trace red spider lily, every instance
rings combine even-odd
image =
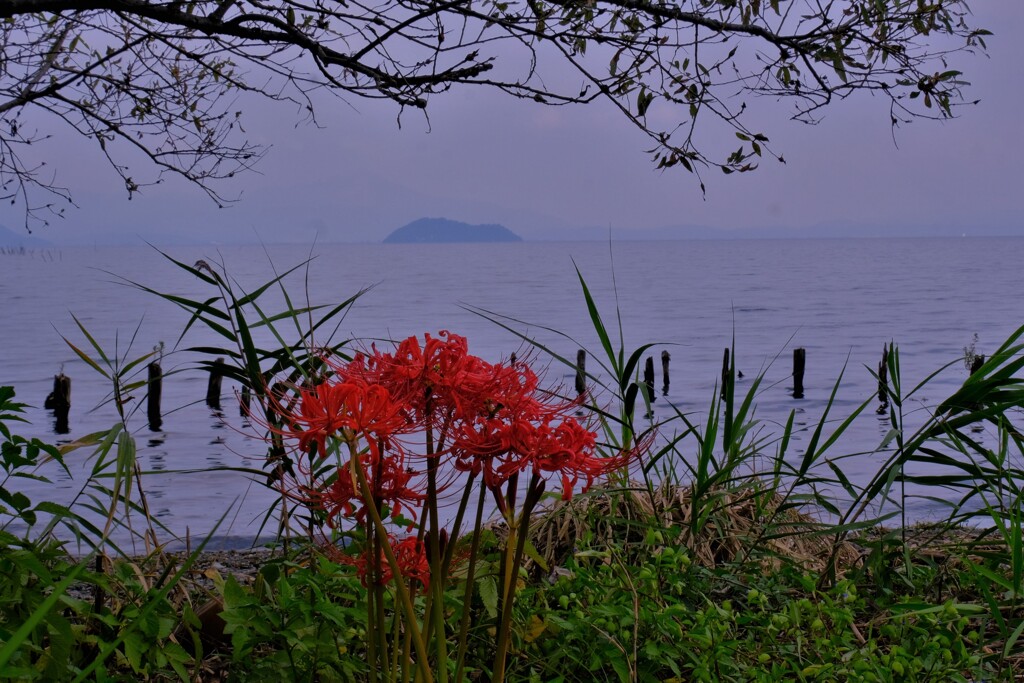
[[[563,493],[569,498],[579,475],[572,465],[593,457],[596,434],[585,429],[567,413],[578,404],[538,392],[536,375],[522,364],[509,367],[494,366],[494,379],[487,391],[483,413],[459,424],[452,437],[453,466],[457,469],[483,475],[485,484],[493,489],[500,486],[513,475],[531,468],[536,472],[561,472],[563,476]],[[588,476],[588,487],[593,478]]]
[[[298,439],[299,450],[310,453],[310,447],[315,443],[318,448],[317,452],[321,457],[326,453],[325,439],[334,434],[345,425],[344,405],[344,391],[340,391],[337,385],[325,382],[312,387],[300,389],[299,412],[282,415],[287,428],[286,436],[291,436]]]
[[[358,381],[325,381],[310,388],[300,388],[297,411],[290,412],[282,408],[280,412],[284,428],[268,427],[274,432],[297,439],[299,450],[309,454],[313,445],[317,446],[317,454],[322,457],[326,452],[326,440],[347,430],[371,440],[382,440],[388,444],[391,437],[409,427],[401,401],[395,401],[385,387]]]
[[[364,468],[375,505],[379,510],[382,505],[388,505],[393,517],[400,515],[404,506],[416,507],[421,504],[425,496],[409,484],[417,473],[404,467],[400,458],[374,453],[367,453],[360,457],[360,466]],[[353,480],[350,461],[337,469],[336,475],[330,485],[320,489],[306,491],[306,503],[322,510],[326,513],[328,525],[333,528],[337,526],[338,517],[348,517],[365,524],[367,512],[366,502],[357,484]]]
[[[411,536],[396,542],[395,537],[388,535],[388,541],[402,577],[411,581],[419,581],[424,588],[428,586],[430,578],[430,568],[424,543]],[[375,558],[379,562],[380,574],[377,581],[378,585],[387,585],[394,577],[394,573],[383,552],[379,551],[374,559],[368,549],[356,557],[343,552],[332,552],[333,559],[341,563],[356,567],[357,575],[365,587],[370,585]]]
[[[622,467],[630,460],[630,453],[611,457],[600,457],[595,454],[596,434],[586,429],[573,418],[568,418],[554,427],[544,426],[536,431],[532,445],[533,452],[528,458],[535,472],[545,472],[560,473],[562,480],[563,500],[571,499],[575,485],[582,477],[585,481],[581,491],[587,492],[596,477],[605,475]]]
[[[540,474],[555,473],[561,475],[563,499],[571,499],[576,485],[583,479],[582,491],[586,492],[596,479],[626,466],[647,448],[647,444],[642,444],[630,451],[611,456],[601,456],[596,453],[596,434],[582,426],[575,418],[569,417],[554,425],[548,422],[536,423],[527,419],[506,422],[498,419],[486,419],[463,425],[456,436],[453,447],[453,467],[476,474],[482,473],[485,484],[492,488],[501,487],[512,475],[529,470]]]
[[[485,485],[492,487],[499,486],[503,481],[494,471],[494,460],[507,453],[511,447],[509,424],[504,420],[487,417],[482,417],[460,425],[453,437],[451,450],[453,467],[458,470],[478,475],[483,472]]]
[[[430,434],[429,468],[437,468],[447,461],[454,470],[481,475],[485,486],[496,489],[521,472],[532,471],[536,476],[559,475],[564,499],[570,499],[579,483],[586,492],[595,479],[627,465],[646,445],[606,458],[597,454],[596,435],[569,414],[579,404],[539,390],[537,376],[525,363],[491,364],[469,354],[466,338],[443,331],[435,336],[408,337],[390,354],[375,349],[347,363],[333,365],[334,380],[302,392],[299,412],[283,415],[289,436],[299,438],[299,448],[307,452],[315,442],[322,450],[327,438],[335,434],[364,449],[359,461],[370,481],[374,506],[388,505],[396,515],[405,506],[419,506],[425,497],[412,482],[412,474],[405,469],[405,455],[399,435],[416,432]],[[365,521],[366,504],[344,467],[324,490],[307,490],[308,501],[326,511],[331,524],[342,515]]]
[[[392,436],[408,428],[409,424],[403,412],[403,403],[393,399],[386,387],[354,381],[345,381],[337,386],[337,391],[343,395],[343,406],[346,413],[345,419],[346,427],[370,440],[376,439],[387,441]]]
[[[468,345],[464,337],[443,331],[436,338],[426,333],[422,346],[417,336],[410,337],[401,342],[393,354],[383,353],[374,348],[370,354],[357,356],[351,363],[335,368],[339,376],[358,379],[367,383],[387,387],[392,396],[401,397],[410,419],[424,426],[442,427],[464,415],[472,414],[479,409],[482,393],[493,385],[493,366],[468,353]]]
[[[412,581],[420,581],[425,588],[429,584],[430,574],[430,568],[424,543],[411,536],[403,539],[396,544],[392,542],[392,549],[402,576]],[[392,577],[390,563],[386,563],[382,568],[381,582],[388,583]]]
[[[466,559],[467,544],[460,544],[461,520],[473,486],[482,485],[481,495],[492,493],[510,531],[503,550],[507,562],[518,563],[531,514],[554,478],[560,479],[563,500],[569,500],[578,488],[585,492],[598,478],[625,467],[651,444],[647,437],[632,450],[605,457],[598,452],[597,434],[571,415],[581,404],[540,389],[537,375],[523,362],[492,364],[469,354],[466,338],[443,331],[436,336],[409,337],[388,354],[374,348],[346,363],[325,359],[334,373],[329,381],[301,391],[287,409],[278,409],[281,426],[270,426],[274,438],[291,437],[309,458],[297,458],[306,482],[293,481],[290,496],[321,512],[332,529],[345,517],[362,530],[363,541],[358,555],[329,543],[324,550],[334,560],[354,567],[361,581],[378,599],[389,584],[395,595],[394,610],[403,609],[403,623],[419,661],[429,662],[430,631],[421,631],[415,595],[419,584],[432,598],[442,602],[452,563]],[[443,490],[460,481],[464,484],[457,521],[451,524],[451,542],[438,514]],[[509,618],[516,588],[505,586],[495,659],[497,672],[507,656]],[[389,532],[406,508],[423,508],[419,536],[398,539]],[[476,517],[465,580],[472,586],[483,521]],[[327,441],[333,438],[351,450],[348,462],[325,461]],[[369,615],[368,629],[387,634],[384,609]],[[424,467],[422,477],[405,464],[418,454]],[[520,474],[530,475],[525,496],[517,497]],[[426,545],[430,545],[437,575],[432,576]],[[437,661],[444,666],[444,648],[439,646]],[[386,649],[377,662],[386,668]],[[323,526],[309,532],[324,535]],[[443,644],[444,632],[433,636]]]

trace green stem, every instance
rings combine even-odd
[[[389,680],[393,682],[401,680],[404,680],[405,664],[408,660],[408,648],[398,646],[402,642],[401,635],[401,621],[398,617],[398,614],[393,614],[392,623],[392,634],[391,638],[392,646],[392,651],[390,673]],[[401,654],[404,654],[404,662],[399,659]]]
[[[535,473],[531,480],[518,520],[514,519],[514,509],[510,508],[508,514],[510,533],[506,548],[506,565],[504,569],[505,585],[502,597],[499,628],[497,635],[497,648],[494,661],[491,683],[503,683],[504,681],[512,614],[517,585],[518,574],[528,537],[531,514],[543,491],[544,481]]]
[[[384,673],[383,680],[394,681],[394,670],[388,668],[389,659],[388,648],[388,630],[385,626],[387,621],[384,600],[384,586],[380,584],[379,557],[378,553],[376,563],[378,564],[377,579],[373,588],[375,596],[376,619],[378,624],[377,635],[378,640],[377,651],[381,669]],[[401,577],[395,576],[395,581],[401,581]]]
[[[401,576],[401,571],[390,545],[386,529],[381,519],[379,512],[374,504],[366,476],[359,464],[358,454],[354,443],[350,443],[351,458],[350,463],[351,475],[358,484],[363,498],[367,503],[367,509],[378,541],[396,578]],[[408,591],[401,580],[396,580],[395,584],[398,597],[406,616],[418,659],[418,668],[427,683],[433,683],[433,676],[430,670],[426,647],[417,621],[414,607]]]
[[[429,509],[428,547],[428,557],[430,568],[429,592],[432,599],[428,613],[428,623],[432,625],[433,636],[437,655],[436,668],[440,683],[447,683],[448,678],[447,655],[447,644],[444,620],[444,577],[442,570],[440,540],[440,526],[438,510],[437,465],[432,429],[428,428],[426,436],[426,454],[428,462],[428,480],[427,505]]]
[[[455,518],[442,561],[442,570],[447,577],[449,572],[451,563],[453,558],[457,540],[461,532],[461,527],[470,496],[472,492],[472,487],[475,480],[475,474],[470,473],[464,487],[463,495]],[[480,527],[478,521],[477,529]]]
[[[369,668],[369,680],[378,683],[380,679],[380,674],[378,667],[377,634],[382,625],[377,621],[376,602],[377,594],[375,590],[378,575],[371,564],[369,580],[369,586],[367,590],[367,661]],[[376,553],[376,546],[371,522],[367,519],[366,526],[366,535],[368,556],[372,558]]]
[[[463,600],[463,611],[460,623],[458,639],[457,665],[455,679],[456,683],[461,683],[463,679],[464,661],[468,643],[468,631],[475,574],[477,555],[480,543],[484,504],[487,487],[481,482],[476,514]]]
[[[506,541],[502,563],[502,588],[500,596],[499,613],[499,624],[496,634],[496,648],[492,670],[491,683],[503,683],[508,645],[508,627],[511,622],[510,586],[512,585],[512,571],[515,548],[518,544],[517,525],[510,509],[507,519],[509,526],[509,535]]]
[[[412,647],[411,638],[411,633],[409,629],[405,629],[403,639],[401,665],[401,675],[400,680],[404,683],[408,683],[410,679],[410,669],[411,651]],[[396,646],[396,653],[398,649]]]

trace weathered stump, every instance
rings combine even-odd
[[[663,380],[662,389],[662,395],[667,396],[669,391],[670,383],[669,367],[670,359],[670,353],[666,350],[661,351],[661,360]]]
[[[888,363],[889,350],[888,345],[883,345],[883,354],[878,366],[878,395],[879,405],[876,411],[877,414],[882,415],[888,412],[889,404]]]
[[[224,374],[224,358],[217,358],[210,367],[206,398],[206,403],[209,407],[217,410],[221,410],[221,387]]]
[[[251,408],[252,394],[248,386],[243,386],[241,392],[239,408],[240,417],[248,417],[251,413]]]
[[[653,357],[647,357],[643,376],[650,403],[654,404],[655,398],[655,374]]]
[[[804,379],[806,352],[804,348],[795,348],[793,355],[793,397],[799,399],[804,397]]]
[[[720,397],[723,401],[727,399],[728,391],[731,380],[730,355],[730,349],[724,349],[723,360],[721,375],[721,382]]]
[[[55,425],[54,429],[57,434],[69,434],[69,422],[71,379],[62,373],[54,376],[53,389],[44,402],[44,408],[53,410],[55,418]]]
[[[148,378],[147,413],[149,429],[155,432],[161,430],[162,426],[161,406],[162,388],[162,369],[159,362],[154,361],[148,364]]]
[[[575,388],[578,396],[582,396],[586,391],[586,372],[585,368],[586,364],[586,350],[580,349],[577,353],[576,367]]]

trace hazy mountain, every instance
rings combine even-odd
[[[25,230],[17,231],[11,230],[0,224],[0,247],[14,247],[37,248],[53,247],[52,243],[46,240],[30,235]]]
[[[523,239],[503,226],[495,224],[473,225],[444,218],[421,218],[395,230],[384,239],[384,243],[450,243],[473,242],[519,242]]]

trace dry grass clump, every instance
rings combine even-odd
[[[958,569],[966,562],[978,564],[994,558],[999,559],[1008,558],[1009,549],[1006,540],[995,527],[952,526],[947,522],[921,522],[905,528],[873,527],[865,530],[852,538],[856,543],[866,545],[886,539],[901,546],[905,544],[913,561],[940,565],[949,564]]]
[[[783,564],[795,564],[813,572],[823,572],[831,556],[835,537],[829,526],[785,503],[783,496],[753,481],[728,489],[718,489],[706,492],[695,502],[693,486],[663,485],[652,492],[639,485],[597,487],[568,501],[560,501],[538,515],[531,528],[531,540],[548,567],[559,566],[576,550],[581,539],[586,539],[591,548],[615,545],[626,548],[643,547],[645,553],[658,552],[650,543],[649,530],[660,531],[659,542],[687,547],[694,562],[710,568],[748,559],[761,563],[766,570],[776,569]],[[860,553],[853,544],[843,541],[834,557],[838,569],[849,567],[859,559]]]

